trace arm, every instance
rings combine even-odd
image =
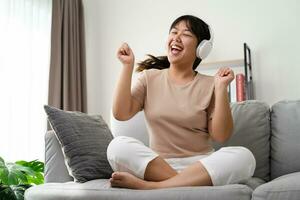
[[[131,95],[131,81],[134,65],[134,56],[132,51],[129,46],[125,43],[118,49],[117,56],[121,62],[122,62],[123,66],[120,77],[117,83],[113,100],[113,107],[112,109],[114,117],[118,120],[124,121],[129,119],[135,115],[140,109],[140,105]]]
[[[227,87],[232,80],[234,79],[234,75],[232,70],[228,68],[221,68],[217,73],[215,76],[215,103],[214,114],[213,119],[209,121],[208,125],[208,129],[212,139],[218,142],[224,142],[229,139],[232,133],[233,129],[233,122],[229,101],[227,91]]]

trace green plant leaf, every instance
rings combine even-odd
[[[23,161],[19,161],[15,163],[2,163],[1,167],[0,168],[0,182],[4,185],[9,185],[30,184],[42,184],[44,181],[43,173],[42,173],[44,169],[44,163],[43,163],[36,160],[29,162]]]
[[[44,183],[44,178],[43,174],[39,173],[35,173],[37,174],[34,176],[28,176],[27,179],[28,177],[28,182],[38,185]]]
[[[10,186],[17,200],[24,200],[24,196],[25,190],[29,188],[30,186],[31,188],[31,185],[23,184],[25,185]]]
[[[0,200],[17,200],[15,195],[14,194],[14,193],[10,186],[4,185],[0,185]]]
[[[43,173],[44,171],[44,163],[37,160],[34,160],[29,162],[21,160],[19,161],[18,161],[15,163],[26,167],[32,168],[31,169],[36,172],[40,172]]]
[[[6,164],[5,163],[5,162],[3,158],[1,156],[0,159],[0,167]]]
[[[10,172],[8,175],[8,185],[18,185],[19,183],[17,175],[13,172]]]
[[[11,171],[13,172],[11,173],[14,173],[16,175],[16,179],[17,178],[19,183],[17,184],[27,184],[28,182],[28,181],[27,177],[25,173],[19,170],[15,169]]]
[[[6,166],[0,169],[0,183],[4,184],[5,185],[9,184],[8,183],[8,176],[9,172],[7,168],[6,167]]]
[[[14,163],[6,163],[6,164],[8,171],[8,185],[28,184],[29,184],[28,182],[27,175],[35,176],[35,172],[29,168],[27,167],[22,166]]]
[[[0,185],[0,200],[24,200],[24,196],[25,190],[32,186],[29,185],[19,185],[15,186],[15,185],[10,186],[4,185]]]
[[[25,190],[32,186],[30,184],[40,184],[44,182],[43,172],[44,170],[44,163],[39,161],[35,160],[29,162],[23,161],[19,161],[15,163],[5,163],[4,159],[0,157],[0,200],[24,200],[24,196]]]
[[[36,184],[36,185],[44,183],[44,178],[43,174],[44,168],[44,163],[39,161],[35,160],[28,162],[21,160],[19,161],[17,161],[16,164],[20,166],[26,167],[25,169],[31,168],[30,169],[30,171],[26,171],[26,175],[28,182],[26,183],[32,184]],[[21,167],[20,169],[22,169]]]
[[[26,174],[33,176],[35,175],[35,171],[33,170],[29,167],[24,166],[16,164],[15,163],[11,170],[16,170],[21,171]]]

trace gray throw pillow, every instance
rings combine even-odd
[[[74,179],[77,182],[84,182],[95,179],[110,178],[113,171],[108,163],[106,153],[108,145],[113,138],[113,137],[107,125],[101,116],[97,115],[90,115],[79,112],[65,111],[49,106],[45,105],[44,108],[48,116],[48,120],[58,139],[61,145],[65,160],[69,173]]]

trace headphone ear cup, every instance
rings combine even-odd
[[[196,56],[202,60],[206,58],[209,54],[212,48],[212,42],[207,40],[202,40],[204,41],[201,41],[196,50]]]

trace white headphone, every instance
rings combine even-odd
[[[210,39],[208,40],[205,39],[201,41],[196,50],[196,56],[202,60],[206,58],[208,56],[212,49],[213,45],[213,34],[211,29],[209,25],[208,27],[210,35]]]

